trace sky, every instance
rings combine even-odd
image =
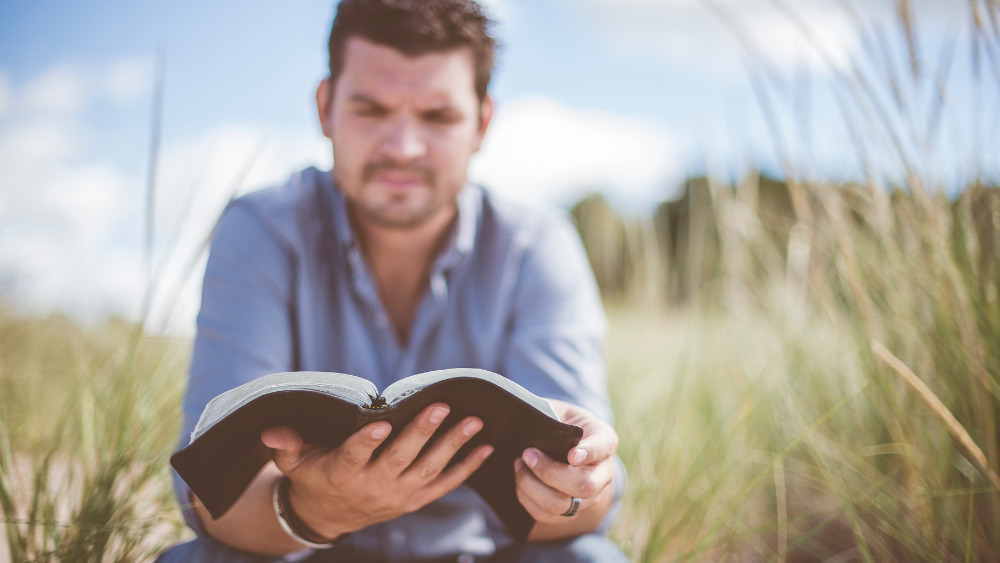
[[[707,172],[735,178],[753,167],[780,173],[782,161],[811,176],[836,179],[862,178],[866,169],[889,182],[899,178],[899,152],[946,189],[999,169],[998,60],[989,81],[972,71],[971,0],[914,0],[911,4],[922,76],[913,73],[892,0],[488,0],[503,47],[490,89],[498,107],[483,149],[471,165],[470,178],[507,197],[532,205],[565,207],[589,192],[602,191],[623,213],[644,213],[676,194],[685,176]],[[330,0],[299,0],[295,2],[158,0],[148,2],[41,0],[0,5],[0,295],[10,308],[38,314],[60,311],[91,322],[112,314],[134,319],[148,312],[157,327],[188,335],[193,328],[207,236],[229,196],[280,183],[303,166],[330,167],[333,156],[316,123],[313,94],[326,69],[326,42],[335,6]],[[875,84],[877,103],[843,113],[852,103],[852,69],[876,67],[874,52],[893,62],[880,71],[896,79],[902,95]],[[152,260],[144,250],[156,76],[162,61],[163,94],[156,165]],[[880,104],[890,108],[886,121],[902,140],[879,131]],[[947,99],[942,119],[933,118],[940,99]],[[946,82],[947,97],[931,86]],[[942,64],[949,51],[957,63]]]

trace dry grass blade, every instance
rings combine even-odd
[[[145,254],[145,268],[147,284],[151,283],[153,272],[153,259],[154,227],[156,203],[156,183],[160,152],[165,66],[165,46],[161,45],[157,52],[155,82],[150,133],[149,160],[147,174],[145,231],[144,236]]]
[[[920,78],[920,62],[916,40],[917,35],[914,28],[914,21],[912,7],[909,0],[897,0],[896,5],[897,19],[902,26],[908,52],[910,65],[913,79],[916,83]]]
[[[988,478],[996,489],[1000,490],[1000,477],[990,466],[983,451],[975,442],[964,427],[937,396],[910,368],[879,342],[875,341],[871,344],[873,352],[889,365],[918,395],[925,404],[944,422],[947,429],[962,445]]]

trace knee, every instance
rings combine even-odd
[[[569,540],[521,544],[508,548],[497,554],[496,558],[490,559],[490,563],[538,563],[554,561],[578,563],[627,563],[627,559],[619,547],[612,541],[605,536],[598,534],[589,534]]]
[[[582,563],[627,563],[627,559],[618,545],[604,535],[598,534],[588,534],[568,542],[567,560]]]
[[[222,563],[268,563],[282,560],[271,557],[256,555],[236,550],[209,537],[201,536],[189,542],[180,544],[167,549],[158,556],[155,563],[186,563],[191,562]]]

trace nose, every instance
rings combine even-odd
[[[419,158],[425,155],[427,146],[420,124],[410,116],[401,115],[390,124],[390,128],[383,144],[383,150],[386,156],[394,160],[404,162]]]

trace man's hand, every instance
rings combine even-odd
[[[578,446],[572,449],[565,460],[554,460],[535,448],[527,448],[520,458],[515,460],[516,490],[519,501],[537,522],[528,539],[535,540],[568,537],[593,531],[603,518],[613,499],[614,458],[618,443],[618,436],[611,427],[583,408],[565,402],[550,400],[563,422],[581,426],[585,432]],[[571,508],[573,496],[582,499],[581,508],[574,517],[561,516]]]
[[[445,471],[445,467],[460,448],[482,428],[483,422],[474,416],[460,421],[425,451],[421,450],[449,413],[447,405],[435,402],[418,414],[378,456],[373,458],[373,454],[391,432],[388,422],[371,423],[349,437],[335,450],[321,450],[303,443],[301,437],[288,427],[269,428],[262,432],[261,438],[265,445],[274,449],[274,463],[291,481],[289,501],[296,514],[314,531],[329,539],[416,510],[448,493],[463,483],[494,450],[490,445],[483,445],[471,451],[467,457]]]

